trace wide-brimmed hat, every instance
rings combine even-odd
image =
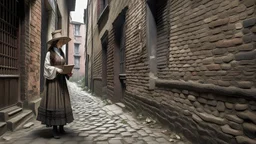
[[[62,36],[62,34],[61,30],[54,30],[56,31],[52,32],[52,39],[47,42],[47,44],[52,44],[54,41],[62,39],[64,42],[64,44],[67,44],[71,39],[71,38],[64,36]]]

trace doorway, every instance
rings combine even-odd
[[[115,41],[114,56],[114,101],[122,101],[124,97],[124,95],[126,88],[126,75],[125,54],[125,31],[126,30],[125,27],[126,15],[127,7],[122,10],[122,11],[118,16],[114,22],[113,24],[114,30]]]
[[[13,0],[3,1],[1,0],[0,3],[0,93],[1,91],[0,98],[0,109],[3,109],[13,105],[17,104],[20,98],[20,83],[19,85],[20,79],[20,67],[19,62],[20,56],[19,51],[20,53],[20,40],[19,42],[20,36],[20,19],[22,12],[24,4],[22,1]]]
[[[102,97],[105,98],[107,97],[107,55],[108,39],[108,31],[106,31],[102,37],[101,39],[102,47]]]

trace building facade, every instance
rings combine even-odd
[[[69,43],[68,55],[69,59],[68,60],[68,64],[74,64],[75,66],[74,65],[73,75],[71,79],[75,81],[81,80],[85,75],[85,59],[84,55],[85,41],[85,25],[82,23],[71,21],[69,28],[69,36],[71,39],[71,41]]]
[[[69,19],[68,15],[70,10],[74,9],[74,5],[75,1],[70,2],[61,0],[56,1],[50,0],[1,0],[0,3],[0,67],[0,93],[1,91],[0,100],[0,135],[9,130],[13,131],[22,127],[23,125],[37,114],[37,107],[39,106],[41,98],[40,95],[40,89],[42,89],[43,82],[42,78],[43,74],[43,67],[44,57],[47,49],[46,42],[51,38],[50,34],[52,30],[52,25],[59,25],[55,28],[65,28],[64,35],[68,35],[68,31]],[[56,16],[52,14],[49,8],[55,3],[58,5],[59,13],[63,14],[63,17]],[[53,21],[49,22],[48,19],[48,14],[51,15],[51,19],[58,21],[61,19],[62,23]]]
[[[40,41],[41,33],[41,1],[27,0],[9,0],[7,1],[1,1],[0,4],[0,43],[0,89],[1,93],[0,98],[0,135],[9,130],[15,130],[18,126],[18,124],[22,124],[33,117],[33,111],[28,109],[33,107],[35,102],[40,98],[40,51],[41,39]]]
[[[128,1],[124,0],[89,0],[87,11],[87,38],[86,42],[88,58],[88,77],[87,82],[91,91],[100,96],[105,96],[115,102],[122,101],[130,110],[145,112],[156,117],[174,131],[182,134],[193,143],[201,144],[208,143],[234,144],[239,143],[256,143],[256,99],[255,58],[256,8],[255,0],[247,0],[243,1],[235,0],[185,0],[181,1],[173,0],[132,0]]]

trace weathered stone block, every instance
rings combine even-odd
[[[237,143],[240,144],[256,144],[256,140],[254,140],[244,136],[236,136]]]
[[[224,102],[218,101],[217,106],[217,110],[221,112],[225,111],[225,107]]]
[[[235,26],[237,30],[239,30],[243,28],[243,27],[242,23],[236,23]]]
[[[229,22],[229,18],[225,18],[223,19],[219,19],[216,21],[210,23],[209,26],[210,28],[214,28],[215,27],[227,24]]]
[[[254,49],[255,48],[255,44],[249,43],[251,44],[245,44],[238,47],[238,50],[241,51],[250,51]]]
[[[211,52],[215,55],[223,55],[228,51],[226,49],[218,48],[215,49]]]
[[[248,43],[252,42],[252,35],[250,34],[246,35],[243,37],[243,39],[244,43]]]
[[[243,125],[244,131],[247,136],[251,138],[256,138],[256,125],[251,123],[243,123]]]
[[[213,115],[217,117],[219,117],[220,113],[219,115],[219,112],[216,110],[212,112]]]
[[[248,110],[247,110],[243,112],[237,112],[237,116],[241,118],[246,120],[250,120],[256,124],[256,113]]]
[[[223,125],[225,126],[221,126],[222,131],[225,133],[230,134],[236,136],[244,134],[240,131],[233,129],[228,125]]]
[[[239,53],[235,55],[235,59],[238,61],[245,60],[250,60],[255,59],[256,55],[256,50],[248,52],[239,52]]]
[[[231,85],[232,84],[228,81],[218,80],[218,85],[220,86],[227,87]]]
[[[221,68],[219,64],[212,64],[207,66],[208,70],[214,71],[222,69]]]
[[[222,58],[224,57],[216,57],[215,56],[214,61],[215,64],[219,64],[223,63]]]
[[[180,95],[180,98],[185,99],[186,99],[186,97],[182,92]]]
[[[192,119],[196,121],[198,123],[204,122],[203,121],[198,115],[194,114],[192,114]]]
[[[194,105],[187,99],[183,102],[186,104],[190,106]]]
[[[239,13],[240,13],[246,10],[246,6],[244,5],[240,5],[236,8],[236,12]]]
[[[229,120],[228,125],[232,128],[238,130],[242,130],[242,126],[240,124],[230,121]]]
[[[244,28],[246,29],[243,29],[242,33],[243,31],[243,34],[249,34],[250,33],[250,29],[248,28]]]
[[[254,33],[256,33],[256,26],[255,26],[250,30]]]
[[[243,40],[240,38],[233,38],[235,39],[226,40],[222,40],[216,43],[216,47],[219,48],[223,48],[235,46],[243,43]]]
[[[249,81],[241,81],[237,82],[238,87],[246,89],[250,89],[253,85],[253,83]]]
[[[200,107],[202,107],[200,103],[196,101],[192,104],[197,108]]]
[[[233,104],[228,102],[225,102],[225,105],[227,109],[233,109]]]
[[[196,102],[196,97],[192,95],[189,95],[188,98],[189,100],[194,102],[195,100]]]
[[[207,100],[203,98],[198,98],[198,100],[197,98],[198,102],[203,103],[201,104],[206,104],[207,102]]]
[[[207,103],[208,105],[215,106],[217,105],[217,101],[215,100],[208,100]]]
[[[192,115],[189,110],[184,110],[183,113],[185,116],[191,116]]]
[[[246,0],[243,2],[246,7],[250,7],[254,5],[256,1],[254,0]]]
[[[213,63],[213,58],[206,58],[202,60],[202,63],[205,64],[209,64]]]
[[[227,70],[231,69],[231,65],[229,64],[221,64],[221,69],[223,70]]]
[[[234,58],[234,55],[233,54],[229,54],[226,56],[222,57],[222,61],[226,63],[227,63],[231,62]]]
[[[242,111],[248,109],[248,104],[235,104],[235,109],[239,111]]]
[[[248,16],[247,11],[240,13],[239,16],[240,20],[245,20],[247,17]]]
[[[205,121],[210,122],[217,124],[222,125],[226,124],[227,122],[225,119],[217,117],[214,116],[206,113],[199,113],[199,117]]]
[[[197,110],[195,111],[200,112],[204,112],[204,111],[203,107],[199,107],[195,109]]]
[[[239,32],[235,34],[235,38],[242,38],[244,36],[242,32]]]
[[[243,22],[243,27],[246,28],[252,26],[254,26],[256,23],[256,18],[250,18],[252,19],[248,19],[244,21]]]
[[[243,123],[244,120],[240,118],[235,115],[228,114],[224,117],[227,117],[225,118],[229,120],[240,124]]]

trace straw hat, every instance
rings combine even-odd
[[[64,44],[67,44],[71,39],[71,38],[64,36],[62,36],[61,30],[54,30],[56,31],[52,32],[52,39],[47,42],[47,44],[52,44],[53,41],[54,43],[54,41],[62,39],[64,42]]]

